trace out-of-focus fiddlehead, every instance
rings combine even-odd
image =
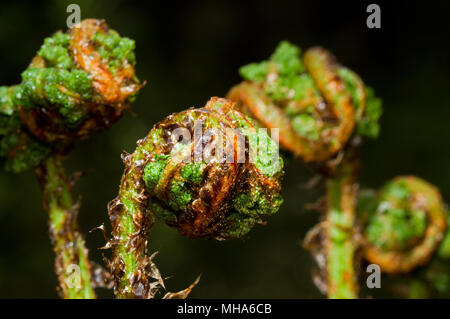
[[[366,87],[358,75],[349,69],[338,64],[333,55],[324,49],[319,47],[308,49],[302,56],[299,48],[285,41],[279,45],[268,61],[246,65],[239,70],[245,81],[231,89],[227,97],[237,102],[239,109],[255,118],[264,126],[270,128],[280,128],[279,138],[280,146],[306,162],[317,162],[324,164],[327,180],[327,210],[320,234],[320,249],[308,247],[325,257],[326,262],[320,264],[327,282],[323,290],[332,298],[353,298],[357,296],[356,276],[353,265],[356,246],[353,239],[358,186],[357,178],[358,162],[353,146],[348,147],[350,139],[354,136],[376,138],[379,133],[378,120],[382,112],[380,100],[375,97],[371,88]],[[339,151],[342,156],[334,158]]]
[[[280,129],[280,146],[298,156],[307,162],[328,160],[339,151],[343,149],[356,128],[356,134],[362,136],[377,137],[379,131],[378,120],[381,114],[381,104],[379,99],[375,98],[371,89],[365,86],[359,76],[352,71],[338,64],[332,54],[322,48],[310,48],[301,56],[301,49],[287,42],[282,42],[268,61],[250,64],[241,68],[240,73],[246,81],[232,88],[227,97],[235,101],[241,110],[251,115],[266,127]]]
[[[438,189],[421,179],[413,176],[396,177],[387,183],[380,191],[369,196],[364,196],[360,206],[364,227],[364,255],[368,262],[378,264],[383,272],[391,274],[400,274],[410,272],[416,268],[425,265],[436,252],[445,235],[447,226],[447,210]],[[444,246],[441,248],[443,256],[448,247]],[[449,245],[446,240],[444,244]]]
[[[115,287],[117,296],[122,298],[153,297],[155,293],[147,278],[146,237],[154,216],[158,217],[187,237],[200,238],[229,239],[242,237],[256,224],[261,222],[263,218],[276,212],[282,203],[280,182],[283,164],[278,154],[278,146],[270,138],[266,131],[256,131],[255,122],[234,108],[234,103],[225,99],[213,98],[202,108],[193,108],[172,115],[155,125],[146,138],[139,141],[135,153],[123,155],[125,169],[118,196],[109,204],[109,214],[113,229],[111,244],[113,248],[112,273],[116,279]]]
[[[387,286],[395,295],[408,298],[429,298],[447,294],[450,290],[450,274],[448,270],[450,258],[450,217],[447,206],[444,202],[438,189],[420,178],[413,176],[399,176],[388,182],[377,192],[366,188],[360,193],[358,208],[360,223],[363,230],[363,254],[368,263],[374,263],[379,265],[382,272],[392,275],[399,275]]]
[[[72,196],[70,182],[63,169],[59,154],[65,154],[74,142],[111,125],[120,118],[142,85],[135,75],[134,41],[120,36],[115,30],[110,30],[104,21],[89,19],[83,21],[66,33],[58,32],[46,39],[29,66],[22,74],[22,82],[16,86],[0,88],[0,155],[5,163],[6,170],[16,173],[35,168],[44,193],[44,206],[49,214],[50,232],[56,256],[56,271],[60,282],[62,298],[95,298],[92,286],[88,253],[76,222],[76,206]],[[82,287],[75,287],[67,282],[70,275],[68,267],[73,264],[79,268]]]

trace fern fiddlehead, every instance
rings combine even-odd
[[[300,48],[282,41],[268,61],[246,65],[240,69],[240,73],[246,81],[232,88],[227,97],[237,102],[240,109],[251,115],[266,127],[280,128],[280,146],[308,162],[321,162],[329,159],[344,147],[353,133],[356,124],[358,134],[362,136],[377,137],[379,130],[378,121],[381,111],[379,100],[375,98],[371,89],[366,87],[358,75],[337,63],[331,53],[321,48],[313,48],[306,51],[301,58]]]
[[[310,48],[302,56],[299,48],[287,42],[281,42],[268,61],[250,64],[241,68],[240,73],[245,81],[231,89],[227,97],[237,102],[239,109],[252,116],[268,128],[279,128],[280,146],[306,162],[331,163],[331,159],[339,152],[346,151],[338,167],[327,169],[327,211],[324,226],[325,239],[322,244],[327,260],[324,271],[327,282],[326,292],[330,298],[353,298],[357,296],[356,275],[353,268],[355,248],[353,237],[358,189],[357,176],[358,161],[353,150],[348,150],[349,139],[353,136],[376,138],[379,132],[378,120],[382,113],[380,100],[374,96],[372,89],[366,87],[358,75],[352,71],[338,64],[332,54],[322,48]]]
[[[118,196],[109,204],[109,214],[113,229],[113,237],[110,243],[113,248],[112,273],[116,279],[115,287],[117,296],[123,298],[146,298],[153,297],[155,293],[147,277],[149,260],[145,255],[147,233],[155,215],[184,235],[193,238],[208,238],[223,239],[240,238],[250,231],[255,224],[260,223],[265,216],[275,213],[282,202],[280,194],[283,163],[278,156],[278,147],[265,132],[253,135],[254,122],[234,108],[234,103],[225,99],[213,98],[202,108],[193,108],[172,115],[155,125],[145,139],[139,141],[135,153],[123,155],[125,169]],[[238,129],[244,138],[240,140],[235,133],[226,133],[226,129]],[[262,151],[252,155],[253,151],[259,147]],[[255,156],[253,161],[248,160],[250,156]]]
[[[447,293],[450,289],[450,276],[448,272],[448,264],[450,257],[450,220],[447,206],[444,202],[438,189],[429,183],[418,177],[410,175],[397,177],[389,181],[377,192],[367,189],[363,190],[360,195],[358,209],[363,238],[362,251],[367,262],[377,264],[382,272],[391,275],[397,275],[397,280],[389,287],[398,295],[409,298],[429,298],[441,293]]]
[[[122,116],[123,112],[133,99],[134,95],[142,85],[137,78],[134,71],[135,58],[134,53],[134,41],[124,37],[120,37],[118,33],[109,29],[104,21],[89,19],[83,21],[66,33],[58,32],[46,39],[27,70],[22,73],[22,82],[16,95],[22,121],[29,131],[41,140],[49,143],[62,142],[72,142],[78,139],[86,137],[92,133],[110,126]]]
[[[16,86],[0,88],[0,155],[4,161],[6,170],[17,173],[34,168],[42,186],[44,197],[44,205],[49,215],[50,233],[56,256],[55,268],[60,284],[61,296],[67,298],[95,298],[91,277],[87,251],[76,220],[77,206],[72,197],[70,180],[62,167],[60,154],[66,154],[74,142],[109,126],[119,119],[142,85],[134,74],[134,41],[120,36],[115,30],[110,30],[104,21],[89,19],[83,21],[66,33],[58,32],[46,39],[29,66],[22,74],[22,82]],[[78,287],[68,283],[70,272],[74,264],[79,267],[82,287]]]
[[[438,189],[418,177],[412,176],[401,176],[390,181],[376,194],[371,197],[365,195],[364,202],[360,207],[364,224],[364,232],[365,244],[363,245],[364,255],[368,262],[378,264],[383,272],[393,274],[407,273],[420,266],[426,264],[437,250],[445,234],[447,226],[447,211]]]

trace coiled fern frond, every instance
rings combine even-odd
[[[309,49],[301,56],[301,49],[285,41],[279,45],[268,61],[250,64],[241,68],[240,73],[246,81],[232,88],[227,97],[237,102],[239,108],[261,122],[264,127],[280,129],[280,146],[298,156],[307,162],[328,160],[345,146],[352,134],[374,138],[378,136],[379,130],[378,120],[381,115],[381,101],[375,97],[371,88],[366,87],[358,75],[352,71],[338,64],[332,54],[326,50],[318,47]]]
[[[234,108],[234,103],[225,99],[213,98],[202,108],[192,108],[172,115],[155,125],[145,139],[140,140],[134,153],[123,155],[125,166],[118,197],[109,204],[109,214],[113,229],[113,237],[110,243],[113,249],[112,272],[116,279],[116,293],[118,297],[150,297],[154,295],[151,284],[148,279],[148,259],[145,255],[146,236],[155,215],[188,237],[201,238],[229,239],[242,237],[256,224],[262,222],[263,218],[276,212],[281,204],[281,182],[283,164],[278,155],[278,148],[265,131],[258,134],[253,121]],[[254,160],[249,160],[255,150]]]
[[[368,262],[378,264],[383,272],[393,274],[408,273],[418,267],[426,264],[437,251],[446,233],[447,225],[447,209],[437,188],[416,176],[402,176],[389,181],[381,190],[374,194],[370,194],[362,197],[360,207],[361,212],[364,223],[364,255]]]
[[[136,61],[134,53],[135,44],[133,40],[121,36],[102,20],[89,19],[81,22],[66,33],[59,31],[46,39],[29,66],[22,74],[22,83],[8,87],[0,87],[0,157],[7,171],[18,173],[34,168],[43,190],[45,208],[48,212],[50,233],[56,256],[55,268],[60,284],[59,291],[63,298],[95,298],[93,279],[87,250],[76,219],[78,210],[78,205],[72,196],[72,178],[66,174],[61,163],[62,159],[70,150],[73,143],[111,125],[119,119],[135,97],[138,91],[143,85],[136,77],[134,67]],[[79,266],[82,286],[79,287],[69,282],[73,266]]]

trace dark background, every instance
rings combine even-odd
[[[78,144],[67,164],[72,171],[84,170],[90,173],[77,183],[76,194],[83,194],[80,221],[93,259],[101,264],[101,246],[105,243],[101,233],[88,231],[104,222],[108,225],[106,203],[116,196],[123,167],[119,154],[124,150],[132,153],[137,139],[145,136],[154,123],[171,113],[193,106],[202,106],[210,96],[224,96],[229,88],[240,81],[237,70],[240,65],[268,58],[279,41],[287,39],[304,48],[319,44],[333,51],[342,64],[356,71],[384,100],[381,137],[376,141],[366,143],[361,150],[363,169],[361,180],[362,186],[378,188],[387,180],[399,174],[416,174],[439,186],[445,199],[450,200],[449,57],[449,2],[372,1],[381,5],[382,29],[366,28],[366,1],[216,1],[186,1],[182,3],[103,1],[72,1],[25,2],[0,3],[0,85],[15,84],[46,36],[59,29],[66,29],[66,8],[69,3],[78,3],[81,7],[82,18],[105,18],[108,24],[123,35],[135,39],[137,44],[137,72],[140,78],[148,82],[133,107],[136,117],[129,113],[110,129]],[[271,218],[267,226],[257,226],[245,240],[222,242],[186,239],[173,230],[157,222],[149,239],[149,249],[161,251],[156,260],[162,273],[171,278],[165,281],[170,291],[183,289],[202,273],[201,283],[192,292],[192,297],[257,298],[314,298],[322,296],[312,283],[310,271],[313,264],[309,254],[299,245],[305,234],[318,220],[318,213],[305,210],[304,204],[313,201],[323,194],[323,188],[308,192],[301,187],[313,174],[301,164],[288,158],[283,190],[285,201],[279,213]],[[15,175],[0,171],[0,297],[56,297],[57,280],[53,270],[54,257],[48,237],[46,214],[41,206],[41,194],[33,172]],[[110,297],[112,292],[104,290],[101,296]]]

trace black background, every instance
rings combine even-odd
[[[125,36],[135,39],[137,44],[137,72],[140,78],[148,82],[133,107],[136,117],[128,114],[112,128],[80,143],[67,163],[72,171],[86,170],[89,174],[77,184],[76,192],[83,195],[80,221],[94,260],[101,263],[101,247],[104,241],[100,232],[87,232],[107,220],[106,203],[116,196],[123,167],[119,154],[124,150],[132,152],[137,139],[145,136],[154,123],[171,113],[193,106],[202,106],[210,96],[223,96],[231,86],[240,81],[237,70],[240,65],[268,58],[279,41],[287,39],[304,48],[318,44],[330,49],[343,64],[356,71],[383,98],[385,111],[381,121],[382,131],[378,141],[365,143],[361,151],[363,168],[361,182],[364,187],[379,187],[387,180],[399,174],[416,174],[438,186],[446,200],[450,199],[450,130],[448,124],[450,111],[449,50],[449,1],[372,1],[381,5],[382,29],[370,29],[366,27],[368,1],[191,1],[179,2],[93,1],[1,2],[0,7],[0,85],[11,85],[20,82],[20,76],[46,36],[59,29],[65,29],[66,8],[69,3],[78,3],[81,7],[82,18],[105,18],[108,24]],[[304,204],[316,200],[323,192],[323,188],[307,191],[301,187],[313,174],[300,163],[288,159],[283,190],[285,201],[279,213],[271,218],[267,226],[255,228],[245,240],[224,242],[185,239],[173,230],[158,222],[149,239],[149,249],[161,251],[156,260],[162,273],[170,277],[166,283],[170,291],[182,289],[202,273],[202,280],[191,296],[207,298],[311,298],[322,297],[312,283],[310,271],[313,264],[309,254],[299,245],[305,234],[318,220],[318,214],[304,209]],[[53,270],[53,252],[49,241],[45,213],[41,206],[40,190],[32,172],[16,175],[0,171],[0,297],[56,297],[57,280]],[[101,295],[108,298],[112,292],[104,290]]]

